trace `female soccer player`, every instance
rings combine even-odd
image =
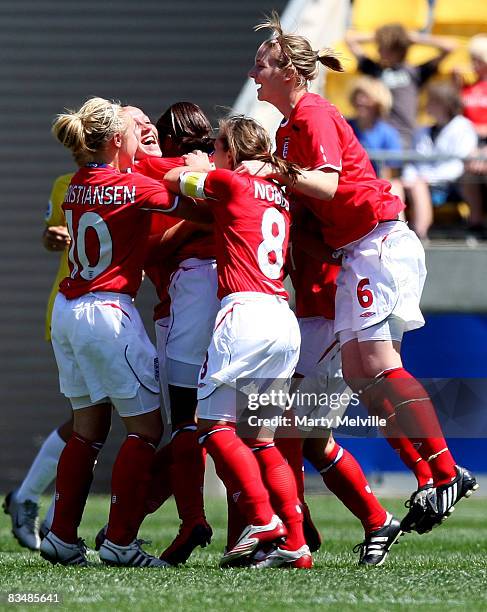
[[[129,566],[167,566],[165,562],[145,553],[136,539],[153,455],[162,434],[156,352],[148,339],[139,316],[132,302],[140,285],[150,221],[146,210],[167,210],[173,206],[173,199],[160,184],[136,173],[125,173],[133,164],[138,142],[134,120],[120,105],[100,98],[91,98],[78,110],[59,115],[53,125],[54,135],[84,164],[72,179],[63,206],[71,240],[69,254],[70,275],[61,282],[53,313],[52,342],[59,370],[61,391],[70,399],[74,414],[73,432],[61,455],[57,471],[55,512],[51,530],[41,543],[41,555],[51,562],[67,565],[86,565],[86,549],[77,532],[89,490],[96,458],[109,430],[113,404],[123,420],[128,434],[114,463],[110,513],[106,538],[100,549],[100,558],[107,564]]]
[[[157,485],[157,466],[159,466],[159,481],[163,483],[165,471],[169,468],[171,489],[174,494],[181,523],[179,533],[169,547],[162,553],[161,558],[173,565],[185,562],[197,545],[205,546],[210,542],[212,531],[206,520],[204,509],[203,490],[205,466],[205,453],[198,441],[195,418],[197,400],[196,393],[199,371],[203,363],[219,307],[214,241],[212,227],[166,217],[155,213],[153,217],[151,234],[155,240],[150,262],[146,262],[146,271],[155,284],[161,299],[155,318],[158,354],[165,359],[170,402],[172,434],[170,444],[157,452],[154,468],[156,490],[151,492],[151,509],[163,502],[164,492]],[[200,107],[190,102],[177,102],[169,107],[156,122],[159,139],[164,157],[146,159],[137,165],[137,170],[160,181],[171,167],[185,164],[181,156],[195,149],[211,152],[213,148],[212,127]],[[166,230],[162,244],[159,239],[164,225]],[[171,246],[171,258],[163,256]],[[167,230],[169,220],[173,226]],[[166,486],[165,494],[171,494]]]
[[[274,34],[258,48],[254,65],[249,74],[258,86],[258,99],[270,102],[285,116],[276,135],[277,154],[305,168],[292,186],[288,178],[269,168],[260,169],[261,176],[273,176],[291,187],[295,205],[307,207],[316,217],[325,243],[334,251],[343,253],[342,268],[337,283],[335,331],[340,341],[344,375],[352,389],[358,392],[371,413],[386,416],[391,426],[403,431],[397,441],[408,464],[427,462],[433,483],[426,482],[411,496],[409,513],[403,522],[403,529],[429,529],[448,515],[454,505],[478,487],[474,478],[464,469],[456,465],[444,439],[430,398],[419,382],[404,369],[400,355],[402,333],[425,324],[418,306],[425,276],[423,248],[417,238],[397,217],[405,205],[389,192],[389,183],[377,179],[364,151],[349,126],[334,106],[319,96],[307,92],[307,83],[317,77],[318,63],[335,70],[341,70],[340,61],[328,50],[316,52],[304,37],[283,33],[278,15],[274,13],[270,19],[256,27],[270,29]],[[258,163],[251,165],[257,171]]]
[[[257,158],[276,163],[288,177],[296,174],[291,164],[275,159],[270,153],[270,140],[266,132],[255,121],[241,117],[234,117],[222,121],[216,142],[214,160],[217,170],[211,171],[207,159],[200,173],[187,168],[173,170],[165,177],[170,189],[206,201],[214,217],[218,278],[218,293],[221,303],[207,357],[199,375],[197,416],[201,442],[214,459],[217,472],[245,518],[247,525],[234,546],[223,555],[221,566],[233,565],[249,558],[264,543],[277,541],[287,533],[287,541],[257,563],[258,567],[290,565],[297,567],[310,567],[312,563],[309,550],[304,541],[301,513],[292,472],[272,441],[272,434],[248,442],[252,450],[236,435],[238,380],[244,378],[256,388],[261,388],[264,379],[288,379],[293,373],[299,351],[299,331],[296,320],[287,303],[287,294],[283,285],[283,269],[289,230],[289,205],[281,190],[271,182],[257,178],[242,177],[231,171],[243,160]]]

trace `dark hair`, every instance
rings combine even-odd
[[[169,107],[159,118],[155,124],[158,132],[159,141],[162,147],[165,140],[168,136],[171,138],[174,149],[181,155],[190,152],[195,149],[200,149],[208,153],[212,152],[214,147],[213,129],[208,119],[199,106],[190,102],[177,102]]]
[[[390,24],[380,27],[375,34],[375,40],[377,45],[397,54],[400,62],[404,61],[411,43],[408,33],[401,24]]]
[[[428,98],[433,100],[442,106],[446,111],[450,120],[456,116],[462,114],[463,110],[463,104],[458,90],[451,84],[447,82],[432,82],[427,88]]]

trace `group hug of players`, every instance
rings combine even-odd
[[[109,523],[97,535],[96,546],[103,563],[119,566],[164,567],[184,563],[196,547],[209,544],[213,532],[206,520],[202,495],[206,453],[210,454],[228,495],[228,537],[220,566],[312,568],[312,554],[322,543],[304,499],[303,456],[319,471],[325,484],[363,524],[365,536],[359,547],[361,565],[381,565],[402,531],[424,533],[443,522],[458,501],[478,488],[475,478],[452,458],[427,391],[401,364],[400,349],[404,332],[424,325],[419,302],[426,274],[422,244],[399,217],[405,206],[377,176],[348,124],[331,103],[307,91],[307,83],[316,77],[319,63],[340,71],[340,61],[328,50],[315,52],[304,37],[284,33],[275,13],[261,27],[273,33],[259,48],[250,75],[258,87],[258,99],[272,103],[283,115],[272,154],[270,136],[254,120],[239,116],[222,119],[215,141],[208,121],[196,104],[173,104],[154,127],[142,111],[98,98],[88,99],[79,110],[57,116],[52,132],[72,152],[79,168],[67,188],[63,207],[68,233],[69,275],[61,281],[52,316],[52,343],[59,370],[61,390],[73,406],[73,425],[58,461],[53,516],[45,527],[40,548],[41,556],[54,564],[87,565],[86,547],[77,534],[98,454],[108,434],[114,407],[128,431],[113,466]],[[294,389],[316,379],[354,391],[370,414],[386,419],[383,434],[418,479],[406,515],[400,522],[378,502],[355,458],[335,441],[330,430],[290,436],[266,427],[244,439],[237,435],[239,380],[253,381],[252,388],[265,392],[269,381],[290,381]],[[146,515],[158,509],[173,494],[182,526],[171,545],[157,558],[144,551],[136,535]],[[133,302],[144,272],[156,286],[160,301],[154,312],[157,350],[151,345]],[[172,432],[170,443],[158,448],[163,432],[159,390]],[[289,308],[283,280],[289,273],[296,295],[296,314]],[[17,504],[12,496],[4,506],[13,517]]]

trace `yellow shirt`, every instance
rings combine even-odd
[[[61,207],[68,187],[70,183],[73,173],[60,176],[54,181],[45,217],[45,223],[47,227],[54,226],[66,226],[65,216]],[[50,341],[51,337],[51,323],[52,311],[55,298],[58,292],[59,284],[65,277],[69,275],[68,258],[68,248],[66,248],[61,255],[59,268],[49,297],[46,314],[45,333],[46,340]]]

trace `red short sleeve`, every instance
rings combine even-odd
[[[204,189],[206,197],[210,199],[222,200],[226,200],[229,196],[231,192],[231,186],[235,175],[232,171],[224,169],[218,169],[208,173],[205,180]]]
[[[164,178],[165,174],[170,170],[176,167],[185,166],[183,157],[176,157],[172,158],[166,157],[148,157],[136,163],[134,170],[144,175],[160,181]]]
[[[304,108],[300,108],[294,121],[294,129],[298,129],[301,146],[305,148],[306,152],[307,168],[313,170],[324,168],[329,168],[340,172],[342,168],[342,152],[341,143],[337,127],[330,113],[318,107],[305,106]]]
[[[134,174],[134,185],[136,189],[136,205],[143,209],[150,210],[156,210],[169,211],[174,209],[177,204],[176,196],[170,193],[162,183],[141,175]]]

